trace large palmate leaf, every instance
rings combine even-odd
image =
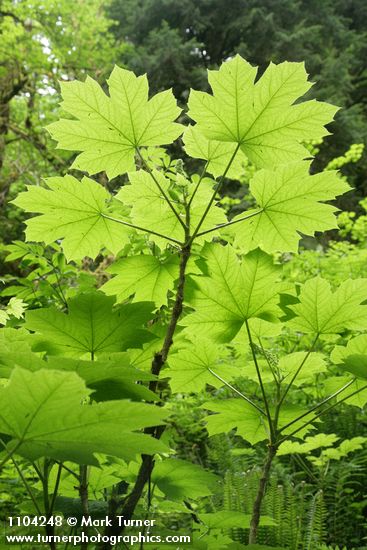
[[[104,246],[115,254],[119,251],[127,241],[129,230],[120,224],[104,218],[101,214],[107,214],[107,207],[106,202],[110,197],[109,193],[100,185],[85,176],[81,182],[72,176],[67,175],[63,177],[54,177],[46,179],[47,189],[37,186],[29,186],[28,191],[20,194],[14,201],[18,206],[29,212],[36,212],[41,214],[27,220],[26,238],[31,241],[44,242],[48,244],[58,239],[63,239],[63,249],[67,259],[80,259],[86,256],[95,257]]]
[[[7,386],[0,390],[1,405],[0,418],[0,432],[12,437],[7,448],[33,460],[43,457],[48,457],[63,461],[68,460],[83,464],[99,464],[94,454],[99,453],[121,457],[130,461],[139,453],[153,453],[167,449],[162,443],[142,434],[131,432],[150,426],[162,424],[165,413],[160,407],[139,403],[132,403],[126,400],[92,404],[81,404],[91,391],[86,388],[84,381],[75,374],[50,370],[40,370],[34,373],[16,367]]]
[[[238,332],[247,319],[257,317],[274,321],[279,313],[278,302],[278,296],[279,286],[277,282],[279,275],[279,268],[273,265],[272,258],[258,249],[246,255],[240,263],[232,246],[207,245],[202,253],[206,261],[207,275],[192,277],[192,281],[188,284],[186,302],[196,310],[184,318],[181,323],[187,327],[187,332],[213,339],[219,342],[229,342]]]
[[[215,400],[205,403],[202,407],[211,411],[217,413],[206,417],[207,427],[209,435],[213,435],[228,432],[233,429],[236,429],[236,433],[253,445],[268,438],[265,419],[254,407],[242,399],[231,398],[224,400]],[[292,404],[282,407],[279,417],[279,427],[287,424],[308,410]],[[305,420],[296,422],[291,426],[284,430],[284,434],[289,434],[299,428],[301,428],[296,437],[301,437],[311,429],[310,425],[301,427],[314,416],[310,413]]]
[[[130,216],[134,224],[157,231],[181,242],[185,242],[185,235],[183,227],[177,217],[167,203],[158,187],[149,174],[142,170],[129,174],[130,185],[124,185],[115,197],[121,202],[132,207]],[[190,224],[193,231],[198,225],[213,193],[211,185],[206,185],[202,182],[193,199],[191,205]],[[204,231],[227,221],[223,210],[214,205],[209,211],[200,229]],[[173,183],[159,171],[154,171],[153,174],[166,194],[169,195]],[[195,188],[194,184],[182,178],[182,184],[187,186],[189,199]],[[175,203],[175,208],[185,222],[184,206]],[[166,244],[164,240],[152,235],[151,239],[156,242]],[[212,234],[208,237],[211,241]],[[213,180],[209,180],[212,185]]]
[[[228,381],[243,374],[239,367],[230,364],[230,362],[221,360],[221,349],[214,345],[211,341],[204,338],[198,338],[192,337],[192,341],[186,347],[175,349],[170,353],[168,361],[169,365],[169,369],[165,371],[165,374],[170,377],[170,386],[173,393],[188,393],[192,392],[196,393],[204,389],[207,384],[219,388],[225,384],[212,373],[213,372],[225,380]]]
[[[367,334],[361,334],[348,342],[347,346],[336,346],[331,354],[331,358],[333,362],[339,365],[342,369],[351,373],[355,376],[359,378],[367,379]]]
[[[26,317],[26,328],[36,332],[39,341],[38,348],[42,349],[46,348],[51,354],[79,357],[92,357],[103,353],[124,351],[129,348],[139,347],[145,342],[153,338],[151,334],[141,328],[150,318],[153,304],[149,302],[143,302],[125,305],[112,309],[114,302],[114,298],[106,296],[99,292],[87,292],[79,295],[69,301],[68,313],[64,313],[53,307],[28,311]]]
[[[169,458],[157,463],[152,474],[152,481],[169,499],[183,501],[189,498],[196,499],[200,497],[211,495],[217,487],[219,478],[212,473],[206,471],[198,465],[175,458]]]
[[[327,366],[324,358],[321,353],[309,353],[302,351],[290,353],[288,355],[281,357],[276,365],[271,365],[286,383],[291,380],[302,364],[303,366],[293,383],[296,387],[305,384],[309,384],[313,377],[320,373],[327,371]],[[274,384],[274,378],[267,360],[260,358],[258,362],[263,382]],[[250,363],[242,370],[241,374],[245,377],[249,378],[258,384],[258,375],[254,364]],[[241,356],[240,361],[242,360]]]
[[[305,333],[313,333],[324,334],[341,333],[344,329],[361,330],[365,330],[367,321],[367,308],[360,304],[367,299],[367,279],[361,279],[345,280],[333,293],[329,283],[320,277],[316,277],[308,281],[303,285],[299,298],[300,303],[288,307],[297,315],[289,321],[290,326]]]
[[[189,126],[185,132],[183,138],[187,154],[194,158],[199,158],[207,161],[206,171],[216,177],[221,176],[225,171],[234,153],[236,146],[234,143],[216,141],[207,139],[198,129],[197,126]],[[233,160],[227,173],[227,178],[239,179],[240,174],[244,171],[243,165],[246,160],[243,153],[240,151]]]
[[[178,257],[173,255],[162,261],[157,257],[150,255],[136,255],[121,259],[113,264],[107,271],[116,275],[103,285],[102,289],[105,294],[110,295],[115,295],[118,302],[123,301],[133,295],[136,301],[151,301],[160,306],[167,303],[167,295],[168,291],[173,289],[174,281],[178,276]]]
[[[223,64],[218,71],[209,71],[209,81],[214,95],[192,90],[189,100],[189,116],[197,122],[198,128],[208,139],[239,144],[241,149],[257,167],[268,167],[308,157],[310,153],[299,142],[316,139],[328,134],[324,126],[331,121],[337,109],[330,105],[313,100],[294,104],[297,99],[304,95],[310,87],[303,64],[286,62],[276,65],[271,63],[261,78],[255,83],[256,69],[238,55]]]
[[[154,376],[149,373],[138,370],[131,366],[127,353],[120,353],[110,360],[100,361],[93,361],[81,360],[68,357],[50,356],[46,360],[37,353],[33,352],[29,349],[17,349],[15,345],[11,350],[0,349],[0,378],[9,378],[15,367],[17,366],[34,372],[41,369],[50,369],[74,372],[84,380],[87,386],[94,390],[93,399],[99,401],[126,398],[137,400],[143,399],[152,401],[158,399],[156,395],[143,385],[136,382],[153,380]]]
[[[333,350],[330,357],[332,361],[336,364],[341,364],[347,357],[357,355],[367,355],[367,334],[361,334],[348,341],[347,345],[343,346],[337,345]]]
[[[146,75],[137,77],[132,72],[115,66],[108,80],[109,96],[105,94],[97,82],[88,76],[85,82],[75,81],[60,84],[63,98],[62,108],[78,120],[63,119],[48,126],[51,136],[58,141],[58,148],[81,152],[74,161],[72,167],[93,174],[104,170],[110,178],[135,169],[134,157],[136,149],[140,146],[168,144],[177,138],[182,132],[181,126],[173,122],[178,116],[180,112],[171,90],[164,91],[148,100],[148,83]]]
[[[117,357],[108,361],[91,361],[55,356],[48,357],[46,364],[43,364],[43,368],[47,367],[56,370],[61,370],[75,373],[86,382],[87,387],[93,390],[92,399],[98,401],[103,401],[126,398],[139,401],[143,399],[149,401],[153,401],[158,399],[157,395],[152,392],[145,386],[137,382],[148,381],[154,379],[154,376],[149,373],[140,371],[130,366],[130,362],[127,353],[119,353]]]
[[[343,400],[344,404],[352,405],[363,409],[367,402],[367,394],[366,381],[357,377],[353,374],[346,372],[346,375],[340,376],[330,376],[322,382],[322,395],[327,397],[339,391],[344,388],[335,398],[336,402]]]
[[[267,252],[286,251],[297,251],[301,233],[307,235],[312,235],[317,231],[323,231],[337,227],[335,213],[337,209],[329,204],[323,204],[319,202],[333,199],[337,196],[349,190],[349,185],[332,171],[328,171],[309,176],[309,162],[298,162],[279,167],[274,170],[262,170],[257,172],[250,183],[250,189],[257,202],[256,208],[246,212],[246,216],[261,209],[257,215],[227,228],[226,232],[235,236],[235,244],[246,251],[259,247]],[[241,220],[245,215],[237,215],[233,220]]]

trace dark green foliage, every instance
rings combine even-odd
[[[147,72],[154,90],[160,90],[173,86],[176,96],[185,102],[190,87],[201,89],[206,85],[206,68],[215,68],[224,60],[238,52],[250,62],[264,70],[269,61],[278,62],[284,59],[292,61],[305,61],[312,80],[318,82],[310,92],[313,97],[332,102],[342,108],[333,127],[333,140],[327,139],[318,160],[322,166],[333,157],[342,154],[350,144],[364,141],[367,134],[367,77],[365,63],[367,52],[366,43],[367,7],[363,0],[312,1],[272,0],[203,0],[199,2],[188,0],[178,3],[174,0],[114,0],[108,14],[118,23],[111,29],[119,39],[127,40],[131,47],[124,50],[122,60],[139,73]],[[359,197],[366,193],[365,160],[360,167],[347,169],[359,191]]]

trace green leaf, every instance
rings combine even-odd
[[[310,353],[307,358],[299,374],[293,383],[296,386],[301,386],[304,384],[310,384],[314,376],[320,373],[327,371],[327,366],[324,357],[319,353]],[[289,354],[280,358],[277,364],[273,357],[273,368],[282,378],[286,383],[291,380],[293,376],[305,359],[307,352],[302,351]],[[274,378],[272,372],[266,359],[261,356],[258,359],[258,364],[262,379],[264,383],[274,383]],[[252,380],[258,385],[258,376],[255,365],[251,362],[241,371],[241,375]],[[241,355],[237,361],[243,362]],[[235,342],[237,351],[239,347]]]
[[[347,346],[336,346],[332,352],[330,359],[344,370],[351,373],[358,378],[367,379],[367,334],[362,334],[348,341]]]
[[[7,327],[0,330],[0,349],[5,350],[12,351],[16,347],[21,348],[23,352],[31,349],[32,342],[32,338],[28,331],[23,328],[14,329],[14,328]]]
[[[224,529],[239,528],[246,529],[250,527],[251,515],[236,511],[222,510],[222,511],[205,514],[200,514],[200,518],[206,526],[212,529]],[[275,521],[268,516],[262,515],[260,519],[260,526],[269,526],[276,525]]]
[[[299,386],[305,383],[310,383],[313,377],[319,374],[327,371],[327,367],[324,356],[320,353],[309,353],[307,359],[305,360],[307,353],[308,352],[301,351],[292,353],[280,358],[278,365],[278,368],[281,374],[285,379],[286,382],[291,379],[303,362],[304,362],[302,369],[293,383],[295,386]]]
[[[186,302],[195,309],[194,313],[188,315],[179,323],[187,327],[187,332],[215,340],[219,342],[228,342],[234,338],[246,320],[254,317],[258,317],[268,320],[275,320],[280,311],[277,305],[278,301],[278,288],[279,268],[273,265],[272,258],[258,249],[246,255],[240,263],[232,246],[220,246],[216,245],[206,245],[202,253],[206,261],[207,275],[192,278],[187,287]]]
[[[110,194],[100,185],[88,178],[84,177],[81,182],[72,176],[67,175],[63,177],[53,177],[46,180],[48,189],[37,186],[29,186],[28,191],[20,194],[13,202],[18,206],[29,212],[36,212],[41,214],[27,220],[26,236],[28,240],[49,244],[59,239],[63,239],[63,250],[68,260],[82,259],[85,255],[94,258],[105,247],[114,253],[118,252],[128,240],[128,236],[131,230],[103,217],[102,214],[108,214],[106,201],[110,199]]]
[[[165,375],[170,376],[170,386],[173,393],[197,393],[204,389],[207,384],[219,388],[225,384],[212,374],[209,369],[213,370],[217,374],[228,382],[242,373],[238,367],[222,361],[220,357],[220,349],[207,339],[203,338],[193,338],[191,343],[185,347],[176,349],[171,352],[168,359],[169,368],[165,371]]]
[[[337,448],[331,448],[323,450],[322,454],[322,458],[329,460],[339,460],[345,457],[350,453],[363,448],[367,441],[367,437],[357,436],[351,439],[347,439],[343,440]]]
[[[211,495],[217,488],[219,478],[212,473],[206,471],[200,466],[175,458],[170,458],[156,463],[152,476],[152,480],[168,499],[175,500],[197,499],[202,497]]]
[[[307,454],[314,450],[326,447],[332,446],[340,437],[334,434],[329,434],[319,433],[315,435],[305,438],[304,442],[288,441],[283,442],[279,448],[277,455],[280,456],[291,454]]]
[[[118,468],[114,465],[110,465],[104,461],[99,468],[91,466],[88,471],[88,488],[90,497],[89,501],[93,497],[102,501],[103,499],[103,490],[117,484],[121,480],[121,476],[118,475]],[[59,495],[70,498],[76,498],[78,489],[75,482],[75,477],[68,471],[63,468],[61,475],[59,489]],[[58,464],[53,465],[49,474],[49,486],[54,487],[57,480],[58,470]],[[73,463],[69,462],[64,465],[78,476],[79,467]],[[36,486],[37,490],[42,491],[42,483],[39,481]]]
[[[336,397],[336,402],[343,401],[343,403],[363,409],[367,402],[367,389],[364,389],[366,385],[365,380],[357,379]],[[323,391],[325,396],[331,395],[342,388],[346,384],[353,381],[354,377],[350,375],[348,376],[333,376],[329,377],[323,381]],[[354,395],[351,394],[355,392],[359,392]],[[353,396],[347,398],[348,394]]]
[[[331,121],[337,109],[333,106],[313,100],[295,104],[296,100],[306,93],[310,87],[303,64],[286,62],[276,65],[271,63],[263,75],[254,85],[256,70],[240,56],[238,55],[223,64],[218,71],[209,71],[209,82],[213,92],[213,96],[203,92],[191,91],[189,101],[189,116],[197,122],[198,130],[211,140],[240,144],[241,149],[257,167],[270,167],[311,156],[308,151],[300,142],[321,138],[329,133],[323,127]]]
[[[320,277],[316,277],[306,282],[302,287],[299,298],[300,304],[288,306],[297,316],[289,321],[289,326],[305,333],[332,334],[341,332],[345,329],[358,330],[365,330],[367,319],[367,308],[360,304],[366,300],[367,294],[367,279],[352,279],[344,281],[333,293],[329,283]]]
[[[133,72],[115,66],[108,81],[109,96],[107,96],[97,82],[88,76],[85,82],[75,81],[60,84],[63,99],[62,108],[78,120],[63,119],[48,126],[52,138],[58,141],[58,148],[80,152],[71,167],[94,174],[104,170],[110,179],[123,173],[135,170],[134,156],[137,147],[169,144],[182,133],[181,125],[174,123],[180,112],[171,90],[160,92],[148,101],[148,83],[146,75],[136,77]]]
[[[307,235],[312,235],[317,231],[323,231],[337,227],[335,213],[338,209],[328,204],[323,204],[318,201],[333,200],[336,196],[349,190],[349,186],[333,170],[309,176],[309,162],[300,162],[281,166],[273,170],[259,170],[250,182],[250,190],[256,201],[256,208],[247,211],[246,215],[261,209],[260,213],[255,216],[224,229],[224,233],[235,236],[235,245],[246,251],[259,247],[270,253],[278,251],[290,251],[297,252],[301,233]],[[233,221],[244,218],[243,213],[233,218]]]
[[[44,361],[43,368],[47,367],[56,370],[61,370],[71,372],[76,372],[85,382],[88,387],[94,390],[93,399],[97,401],[103,401],[126,398],[139,401],[143,399],[149,401],[153,401],[158,400],[158,396],[148,388],[136,382],[148,381],[156,378],[152,375],[138,370],[130,366],[129,358],[127,354],[120,353],[115,360],[105,361],[90,361],[54,356],[49,356],[46,365]]]
[[[143,400],[153,401],[158,399],[157,395],[141,384],[135,382],[148,381],[154,379],[153,375],[138,370],[130,366],[129,356],[125,353],[119,353],[114,359],[102,361],[91,361],[55,356],[49,356],[46,360],[30,350],[19,350],[15,345],[11,351],[0,349],[0,378],[9,378],[15,366],[34,372],[41,369],[47,369],[59,370],[77,373],[85,382],[88,387],[94,390],[93,399],[99,401],[127,398],[134,400]]]
[[[166,413],[159,407],[126,401],[117,401],[94,404],[81,404],[90,393],[83,380],[74,373],[46,370],[40,370],[34,373],[16,367],[7,386],[0,390],[0,396],[2,405],[0,413],[0,432],[9,435],[12,439],[8,444],[9,451],[14,449],[19,454],[34,461],[43,456],[63,461],[68,460],[82,464],[99,465],[94,453],[105,454],[131,460],[139,453],[152,453],[167,450],[162,443],[142,434],[131,433],[144,427],[162,424]]]
[[[64,313],[53,307],[29,311],[26,314],[26,321],[25,326],[40,335],[38,349],[47,349],[51,354],[90,358],[92,356],[104,353],[123,351],[129,348],[139,347],[154,337],[141,327],[151,318],[152,303],[142,302],[135,304],[128,304],[112,309],[114,302],[114,298],[108,297],[99,292],[89,292],[78,295],[69,301],[68,313]]]
[[[236,427],[236,433],[248,441],[253,445],[267,438],[265,427],[265,422],[259,413],[249,404],[241,399],[231,398],[224,400],[215,400],[205,403],[202,407],[218,414],[216,414],[206,417],[207,429],[210,436],[222,433],[227,433]]]
[[[207,417],[206,418],[208,432],[210,436],[231,431],[232,429],[236,429],[236,434],[253,445],[261,441],[268,439],[268,435],[266,427],[266,419],[251,405],[245,401],[239,398],[232,398],[224,400],[214,400],[203,404],[202,407],[216,413]],[[297,406],[287,405],[282,408],[279,417],[279,428],[287,424],[308,410]],[[284,430],[283,434],[288,434],[304,425],[306,421],[312,419],[314,415],[310,414],[305,420],[298,421],[288,428]],[[296,437],[301,437],[313,427],[309,425],[301,429],[298,433]]]
[[[22,318],[27,307],[27,305],[23,300],[13,297],[12,297],[8,303],[6,309],[6,310],[9,315],[13,315],[14,317],[18,319]]]
[[[342,365],[343,369],[351,373],[358,378],[367,379],[367,355],[357,354],[347,355],[344,360]]]
[[[222,176],[236,148],[236,144],[209,140],[198,130],[197,126],[189,126],[184,133],[183,139],[185,146],[186,153],[193,158],[199,158],[208,161],[206,171],[216,177]],[[240,151],[235,157],[227,173],[228,178],[238,179],[240,174],[244,172],[243,166],[246,160],[244,154]]]
[[[6,310],[1,309],[0,312],[0,324],[5,325],[9,319],[10,318]]]
[[[122,259],[113,264],[107,271],[116,275],[116,276],[103,285],[101,289],[106,295],[115,295],[119,303],[134,295],[134,301],[149,301],[154,302],[158,307],[167,303],[167,292],[173,289],[175,280],[178,276],[178,256],[172,255],[165,260],[161,260],[153,255],[142,255],[130,256]]]
[[[142,170],[129,174],[130,185],[124,185],[115,197],[121,202],[132,207],[131,216],[133,223],[141,227],[152,229],[177,240],[181,242],[185,242],[185,233],[181,224],[168,205],[159,189],[149,174]],[[192,230],[196,228],[205,210],[212,195],[212,185],[205,185],[204,184],[199,187],[191,204],[190,217]],[[214,204],[209,211],[199,231],[204,231],[227,221],[224,211]],[[169,196],[172,189],[172,182],[156,169],[153,173],[164,192]],[[186,184],[189,199],[195,188],[195,184],[181,177],[182,183]],[[184,222],[186,218],[184,204],[175,202],[175,207]],[[165,240],[153,235],[149,238],[159,244],[167,245]],[[214,233],[206,237],[199,238],[197,242],[203,242],[206,238],[211,239]],[[211,184],[215,183],[209,180]]]

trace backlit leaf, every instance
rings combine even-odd
[[[148,83],[146,75],[137,77],[133,72],[115,66],[108,80],[109,97],[96,81],[88,76],[85,82],[75,81],[61,83],[61,90],[63,99],[62,106],[63,110],[74,116],[76,120],[62,119],[48,126],[51,136],[58,141],[58,148],[81,152],[76,158],[72,167],[93,174],[103,171],[111,178],[135,169],[134,159],[136,147],[169,144],[182,133],[181,126],[173,121],[177,118],[180,112],[171,90],[160,92],[148,101]]]

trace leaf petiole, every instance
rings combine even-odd
[[[168,205],[184,229],[185,231],[187,228],[185,223],[182,219],[180,215],[175,208],[172,203],[172,202],[164,190],[155,176],[152,170],[149,166],[140,152],[139,148],[136,148],[136,151],[146,171],[147,171],[162,194]]]
[[[255,403],[249,398],[243,394],[233,386],[221,377],[210,368],[208,368],[209,372],[218,379],[222,382],[229,388],[251,405],[259,412],[264,416],[266,416],[266,414],[264,410]]]
[[[201,232],[197,233],[196,237],[200,237],[201,236],[217,230],[219,230],[223,228],[240,222],[251,218],[261,213],[264,209],[262,208],[257,211],[250,214],[239,219],[233,220],[230,221],[222,224],[220,224],[208,230]]]
[[[150,229],[144,228],[117,218],[112,217],[102,213],[101,212],[101,216],[104,218],[137,230],[158,236],[181,246],[184,244],[182,243],[176,239],[173,238]]]

